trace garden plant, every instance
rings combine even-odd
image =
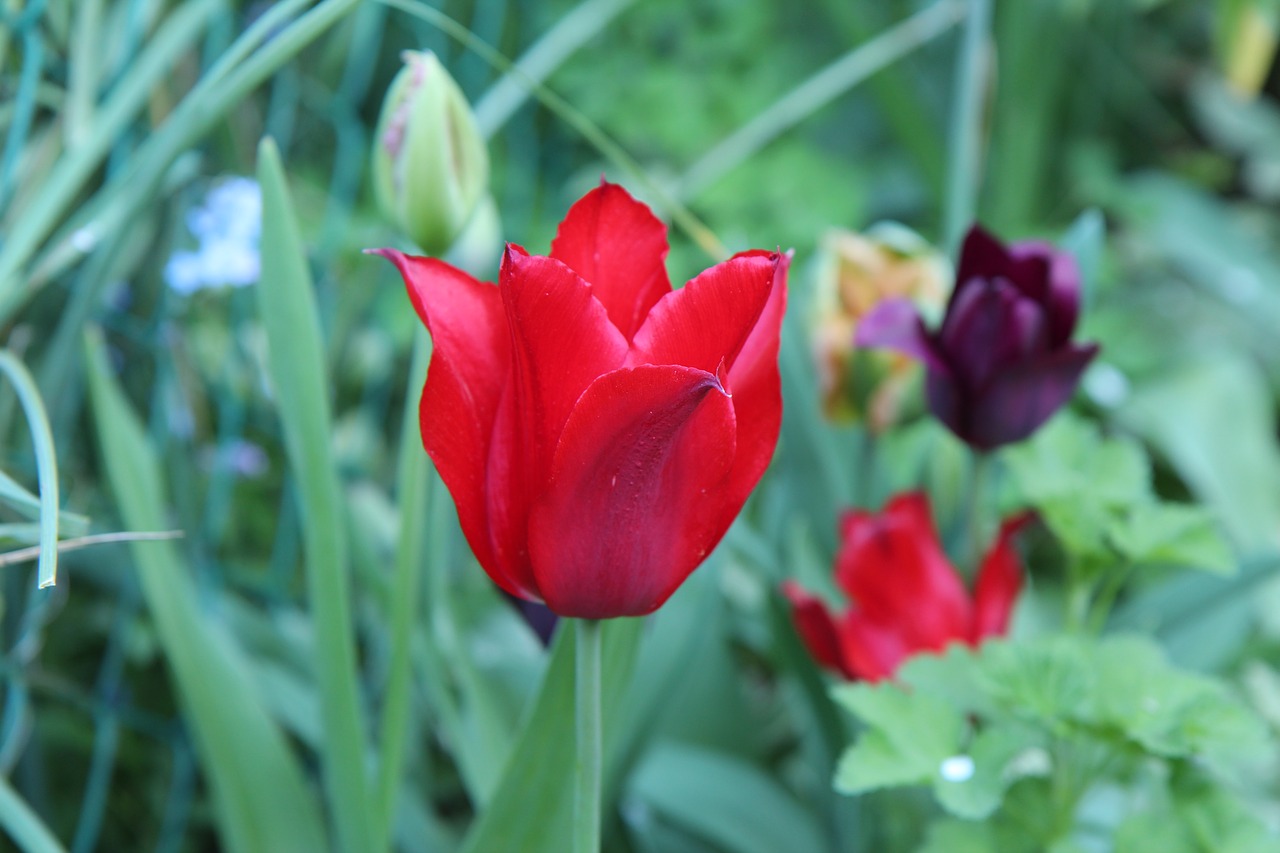
[[[0,0],[0,850],[282,853],[1273,853],[1280,850],[1280,88],[1278,0],[802,0]]]

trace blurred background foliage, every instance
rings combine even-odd
[[[0,705],[0,773],[22,797],[0,796],[5,826],[19,835],[45,824],[68,850],[315,849],[357,830],[262,828],[255,813],[308,823],[341,696],[352,699],[356,767],[386,768],[388,684],[408,692],[398,771],[370,797],[391,816],[384,831],[403,850],[555,849],[554,840],[515,835],[530,812],[560,815],[566,804],[536,775],[567,759],[548,737],[571,731],[554,689],[569,677],[474,565],[438,483],[406,472],[424,349],[413,357],[416,322],[391,267],[359,251],[401,240],[377,215],[368,183],[369,146],[383,95],[405,49],[433,49],[471,100],[491,141],[492,186],[501,225],[465,259],[481,276],[495,275],[498,237],[543,251],[569,203],[607,173],[668,214],[677,199],[729,248],[795,248],[783,362],[787,414],[776,465],[725,544],[658,616],[619,630],[610,654],[618,678],[606,826],[611,850],[660,851],[913,850],[933,804],[883,791],[852,799],[830,791],[835,759],[852,732],[789,627],[775,584],[789,575],[827,584],[837,510],[922,484],[932,492],[952,553],[961,554],[966,460],[957,443],[925,420],[879,440],[822,419],[807,337],[815,253],[825,231],[894,219],[940,242],[950,106],[962,4],[887,0],[805,0],[798,4],[717,0],[450,0],[432,6],[511,59],[542,49],[536,77],[633,157],[643,176],[600,150],[564,111],[525,97],[525,85],[426,18],[376,2],[270,3],[221,0],[0,0],[0,313],[6,349],[29,367],[46,406],[64,507],[93,531],[182,530],[175,542],[100,545],[63,554],[58,586],[38,590],[32,564],[6,566],[0,581],[3,699]],[[1152,489],[1164,500],[1202,502],[1228,536],[1235,573],[1143,572],[1122,594],[1111,625],[1157,637],[1175,664],[1222,677],[1276,731],[1280,726],[1280,463],[1274,415],[1280,380],[1280,80],[1273,64],[1278,9],[1266,0],[996,0],[985,90],[979,219],[1006,238],[1072,239],[1090,251],[1084,336],[1103,343],[1076,407],[1108,433],[1135,440],[1152,461]],[[203,239],[194,211],[230,177],[259,175],[258,140],[273,136],[284,164],[307,263],[269,269],[314,285],[266,322],[252,287],[175,287],[170,260]],[[350,638],[323,634],[308,526],[331,473],[340,509],[336,576],[349,581]],[[1026,636],[1053,629],[1061,562],[1043,534],[1028,555],[1034,586],[1017,622]],[[321,361],[309,368],[329,397],[304,410],[281,411],[281,347],[306,347],[312,315]],[[3,470],[36,492],[37,461],[21,406],[7,387],[0,395]],[[259,803],[242,804],[243,836],[218,805],[218,757],[264,768]],[[0,531],[15,548],[36,543],[29,498],[5,497]],[[711,261],[688,232],[672,227],[671,278],[683,282]],[[320,420],[332,470],[318,479],[292,448]],[[359,665],[350,684],[316,644],[347,641]],[[1274,774],[1249,797],[1256,814],[1280,822]],[[417,558],[414,584],[392,571],[398,553]],[[393,616],[408,589],[410,622]]]

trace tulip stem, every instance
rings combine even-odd
[[[984,547],[987,537],[983,507],[993,464],[992,453],[988,451],[975,451],[972,458],[971,478],[969,483],[967,528],[968,552],[971,558],[973,570],[978,572],[984,553]]]
[[[576,674],[577,754],[574,840],[573,853],[599,853],[601,836],[602,723],[601,718],[601,624],[599,620],[579,619],[576,623]]]

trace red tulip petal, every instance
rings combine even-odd
[[[726,490],[726,502],[735,508],[725,523],[726,529],[771,462],[778,439],[782,416],[781,382],[778,361],[780,333],[787,297],[787,273],[791,255],[786,253],[775,267],[773,284],[766,305],[728,373],[728,389],[732,396],[737,424],[737,452]]]
[[[881,514],[854,528],[837,557],[837,581],[855,601],[858,609],[878,624],[893,625],[913,649],[940,649],[950,639],[967,639],[972,617],[972,606],[963,584],[940,546],[926,496],[918,492],[894,497]]]
[[[996,373],[980,397],[970,402],[965,431],[957,433],[976,448],[987,449],[1022,440],[1042,425],[1073,396],[1083,371],[1098,351],[1096,343],[1071,346],[1006,368]]]
[[[528,550],[527,535],[529,513],[535,493],[531,430],[522,414],[514,381],[509,381],[500,399],[490,444],[486,484],[490,545],[494,562],[504,574],[525,591],[520,597],[535,601],[544,600],[535,580]]]
[[[529,486],[537,491],[545,480],[560,435],[575,403],[593,380],[623,365],[628,346],[594,295],[591,286],[561,262],[545,257],[528,255],[519,246],[510,245],[504,257],[500,277],[500,289],[507,312],[513,346],[516,398],[515,415],[520,433],[529,435],[532,441],[524,450],[523,459],[536,461]]]
[[[783,261],[779,254],[754,253],[737,256],[705,271],[678,290],[669,292],[651,309],[645,323],[636,331],[628,364],[679,364],[712,373],[731,370],[737,357],[757,324],[774,288],[775,273]]]
[[[625,338],[631,339],[655,303],[672,290],[665,266],[668,246],[665,226],[647,206],[635,199],[620,186],[603,183],[572,206],[560,226],[551,248],[551,257],[563,262],[591,285],[596,297],[606,308],[609,318]]]
[[[842,655],[854,677],[873,682],[891,678],[904,660],[920,649],[910,646],[904,636],[892,622],[887,623],[871,618],[866,614],[856,609],[848,613],[839,627],[842,644]]]
[[[1023,583],[1023,572],[1017,552],[1013,546],[1013,536],[1034,518],[1031,513],[1024,513],[1007,520],[1002,524],[996,542],[985,556],[975,583],[974,627],[970,640],[976,643],[989,636],[1006,634],[1010,615]]]
[[[714,375],[688,367],[642,365],[605,374],[588,388],[572,412],[556,451],[550,486],[535,506],[530,521],[530,547],[538,586],[549,607],[562,616],[597,618],[644,615],[659,607],[707,555],[718,541],[716,525],[721,513],[719,489],[734,459],[736,430],[731,402]]]
[[[486,471],[500,394],[510,370],[510,337],[498,289],[436,259],[408,256],[390,248],[374,251],[394,263],[404,279],[414,307],[433,337],[433,353],[419,409],[423,443],[457,505],[461,527],[479,562],[501,587],[518,596],[529,597],[528,585],[511,576],[495,558],[490,542],[486,493]]]
[[[855,673],[846,663],[836,622],[825,602],[793,581],[785,581],[782,586],[782,592],[791,604],[793,620],[798,634],[817,663],[850,679],[855,678]]]
[[[934,372],[949,373],[951,369],[938,351],[937,346],[924,324],[914,303],[904,298],[895,298],[882,301],[858,322],[855,333],[855,347],[889,348],[921,361]]]

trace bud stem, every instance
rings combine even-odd
[[[577,730],[576,792],[573,853],[599,853],[601,837],[602,722],[601,717],[601,624],[599,620],[580,619],[576,622],[576,678],[575,683]]]

